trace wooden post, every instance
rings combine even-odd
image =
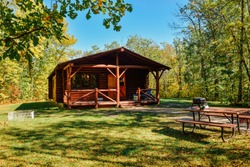
[[[156,82],[156,92],[157,104],[160,104],[160,99],[159,86],[159,79],[160,79],[159,75],[159,71],[156,71],[156,78],[155,76]]]
[[[140,94],[141,90],[139,86],[138,88],[138,92],[137,90],[138,94],[138,96],[137,94],[138,99],[139,104],[141,100]]]
[[[98,106],[98,88],[95,88],[95,107],[97,110]]]
[[[119,70],[120,72],[119,67],[119,58],[117,53],[116,58],[116,82],[117,96],[116,100],[117,102],[117,107],[121,106],[120,105],[120,75]]]
[[[70,65],[69,67],[68,65],[67,72],[67,101],[68,109],[71,109],[71,103],[70,105],[71,101],[71,76],[70,78],[72,70],[72,65]]]
[[[54,102],[58,102],[57,99],[57,71],[55,71],[55,74],[52,79],[52,85],[53,85],[52,89],[52,93],[53,97],[52,95]]]
[[[65,95],[65,85],[64,84],[65,80],[64,75],[64,70],[62,70],[62,89],[63,93],[62,91],[63,96]],[[63,97],[63,98],[64,98],[65,97]]]

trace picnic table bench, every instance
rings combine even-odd
[[[184,134],[188,134],[188,132],[185,131],[185,124],[193,124],[194,126],[192,128],[191,132],[189,132],[189,133],[193,133],[196,127],[195,125],[203,125],[216,127],[220,127],[221,129],[221,137],[224,142],[229,140],[230,139],[234,137],[235,133],[235,129],[237,125],[235,124],[213,122],[202,121],[198,121],[183,119],[179,119],[175,121],[183,123],[182,124],[182,130]],[[232,130],[232,131],[231,135],[229,139],[226,139],[224,136],[224,128],[231,128]]]
[[[239,135],[240,133],[240,119],[246,119],[247,123],[247,129],[248,131],[249,127],[250,114],[244,114],[250,109],[248,108],[228,108],[214,107],[206,109],[203,109],[195,107],[191,107],[191,108],[185,110],[192,112],[193,116],[192,120],[183,119],[179,119],[175,121],[182,123],[182,130],[184,134],[188,134],[185,130],[185,124],[189,124],[193,125],[190,132],[189,133],[193,133],[196,127],[196,125],[200,125],[201,128],[205,129],[206,126],[220,127],[221,129],[221,135],[222,139],[224,142],[226,141],[233,138],[235,134],[235,130],[236,126],[238,129]],[[212,122],[210,116],[222,117],[226,117],[229,121],[229,123],[224,122],[226,121],[220,120],[220,122]],[[231,128],[231,136],[227,139],[225,138],[224,133],[224,128]],[[206,116],[208,117],[208,121],[201,120],[202,116]],[[195,113],[199,114],[198,115],[198,120],[195,116]],[[236,118],[236,125],[234,122],[234,118]]]
[[[202,113],[201,111],[200,116],[201,119],[203,116],[207,116],[208,117],[208,121],[211,122],[211,116],[218,117],[226,117],[229,121],[232,121],[232,119],[230,120],[230,117],[236,118],[237,120],[237,114],[231,114],[233,115],[228,114],[218,113],[212,113],[206,112]],[[246,113],[241,113],[243,114],[238,114],[238,118],[239,120],[237,121],[241,122],[241,120],[245,120],[246,122],[247,128],[246,126],[246,131],[247,133],[249,129],[250,119],[250,114]]]

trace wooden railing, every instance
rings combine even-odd
[[[96,88],[94,89],[74,90],[71,90],[70,94],[68,95],[66,90],[65,92],[64,99],[64,103],[66,103],[69,107],[69,108],[77,103],[83,103],[83,101],[84,101],[86,105],[90,105],[94,104],[97,109],[100,101],[109,101],[113,103],[111,104],[117,104],[116,100],[112,98],[105,94],[105,92],[115,92],[118,90],[114,89],[100,89]]]
[[[157,101],[157,99],[152,95],[151,91],[157,90],[155,89],[150,89],[152,88],[146,89],[142,89],[138,88],[137,91],[137,93],[136,93],[138,97],[138,101],[140,104],[142,100],[150,100]]]
[[[98,109],[99,105],[117,105],[117,103],[116,99],[109,96],[108,93],[111,92],[117,92],[117,89],[100,89],[97,88],[93,89],[73,90],[71,90],[68,96],[67,91],[65,91],[64,100],[63,100],[66,105],[70,108],[72,107],[70,106],[95,106],[96,109],[97,107]],[[148,103],[157,102],[157,99],[152,95],[152,91],[155,91],[155,89],[142,89],[138,88],[136,92],[137,99],[133,99],[136,101],[141,104],[146,103],[144,104]]]

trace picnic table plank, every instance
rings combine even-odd
[[[192,124],[194,125],[192,131],[189,133],[193,133],[195,129],[196,125],[195,127],[196,124],[203,125],[218,127],[222,128],[221,129],[221,137],[223,141],[224,142],[225,142],[233,138],[235,134],[235,129],[237,125],[235,124],[221,123],[213,122],[201,121],[187,120],[179,119],[175,121],[183,123],[182,124],[182,130],[184,134],[188,134],[185,131],[185,123]],[[229,139],[226,139],[224,135],[224,128],[230,128],[232,129],[232,133]]]

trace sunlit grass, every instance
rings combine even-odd
[[[169,99],[171,100],[163,99],[161,106],[138,107],[126,109],[115,108],[105,109],[75,109],[69,110],[59,108],[48,102],[0,106],[0,166],[248,166],[250,157],[249,134],[238,135],[231,141],[227,143],[223,143],[220,137],[220,131],[215,128],[208,130],[197,129],[195,134],[184,136],[181,131],[181,125],[175,122],[175,119],[183,116],[186,117],[189,113],[182,111],[181,107],[187,107],[191,101],[189,100]],[[35,119],[27,119],[20,121],[7,121],[7,112],[15,110],[25,110],[30,109],[35,111]]]

